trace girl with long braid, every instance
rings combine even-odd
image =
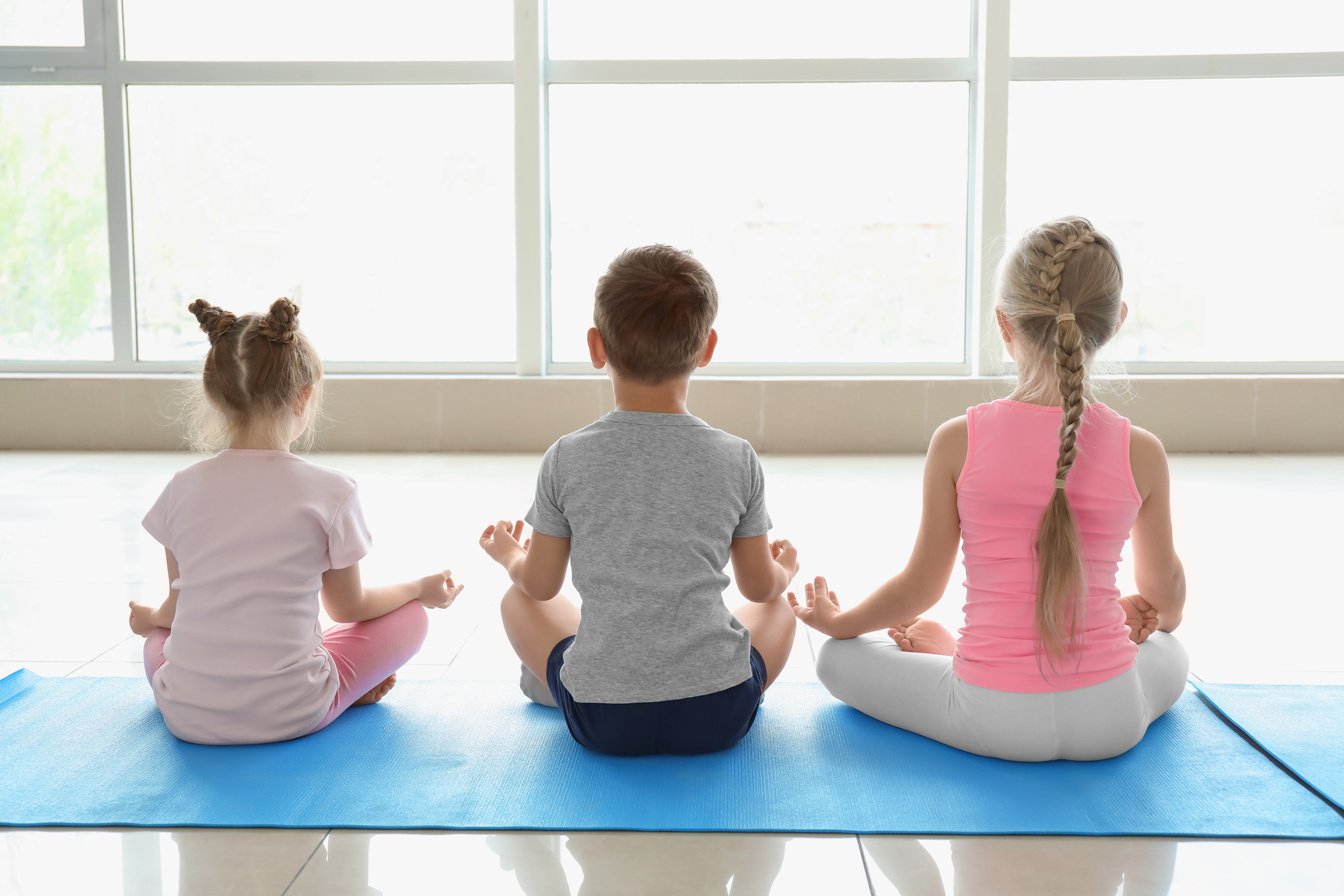
[[[1018,369],[1018,382],[1009,398],[979,405],[937,428],[927,453],[921,526],[907,567],[858,604],[844,610],[822,576],[806,585],[804,602],[788,595],[798,618],[829,637],[816,659],[818,676],[833,695],[874,718],[974,753],[1019,761],[1106,759],[1138,744],[1150,723],[1173,705],[1184,689],[1189,658],[1171,633],[1181,620],[1185,597],[1184,574],[1172,542],[1168,463],[1160,441],[1091,397],[1087,365],[1125,319],[1120,265],[1113,244],[1085,219],[1073,217],[1047,223],[1026,234],[1000,265],[996,309],[999,332]],[[919,619],[944,593],[961,543],[966,571],[965,623],[957,637],[931,620]],[[1137,593],[1122,597],[1115,583],[1122,547],[1132,537]]]
[[[352,705],[376,702],[395,684],[396,671],[420,649],[427,631],[426,607],[447,607],[461,590],[446,569],[398,586],[363,587],[358,563],[371,546],[354,481],[343,473],[305,461],[288,450],[309,430],[318,402],[323,365],[298,326],[298,307],[282,297],[265,313],[236,315],[200,300],[188,306],[209,338],[193,443],[199,448],[223,450],[176,473],[144,519],[144,528],[165,547],[170,592],[158,608],[131,602],[130,628],[145,638],[145,671],[168,729],[180,739],[205,744],[259,743],[292,739],[321,729]],[[319,600],[336,624],[323,632],[318,625]]]

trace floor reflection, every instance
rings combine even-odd
[[[916,839],[893,837],[864,837],[863,842],[874,878],[879,874],[890,887],[881,887],[877,892],[894,892],[904,896],[939,896],[949,893],[965,896],[1032,896],[1044,893],[1067,893],[1083,896],[1165,896],[1170,892],[1176,863],[1178,842],[1127,838],[1032,838],[1028,837],[962,838],[950,840],[951,881],[944,881],[939,866],[925,845]]]
[[[743,835],[701,835],[651,836],[634,833],[584,832],[562,835],[491,837],[487,841],[505,869],[512,869],[521,891],[529,896],[546,896],[558,890],[580,896],[615,896],[619,894],[695,893],[752,896],[769,894],[783,864],[787,840],[779,837]],[[561,850],[566,850],[583,872],[576,888],[565,877]]]

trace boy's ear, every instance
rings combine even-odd
[[[1119,319],[1116,325],[1116,331],[1118,331],[1127,319],[1128,311],[1127,303],[1122,300],[1120,311]]]
[[[605,348],[599,330],[595,327],[591,327],[588,332],[587,337],[591,363],[595,369],[603,369],[607,364],[608,360]]]
[[[712,327],[708,335],[704,352],[697,366],[701,368],[707,366],[711,361],[717,345],[717,332]]]

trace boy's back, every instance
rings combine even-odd
[[[769,541],[762,470],[750,445],[689,415],[687,395],[692,372],[709,364],[716,348],[717,291],[705,267],[688,254],[662,244],[625,250],[599,279],[594,298],[594,324],[586,336],[593,366],[608,370],[617,411],[554,443],[543,460],[535,501],[527,517],[534,530],[529,549],[523,542],[523,521],[499,520],[482,531],[480,546],[508,572],[511,584],[499,604],[506,633],[524,668],[519,686],[531,700],[558,705],[577,743],[611,755],[694,754],[727,749],[749,733],[763,694],[786,663],[795,638],[795,618],[783,594],[797,571],[797,552],[787,540]],[[729,560],[745,603],[729,612],[722,600]],[[582,609],[560,593],[567,567],[583,601]]]
[[[751,678],[748,633],[723,603],[732,538],[766,535],[770,524],[764,501],[764,481],[759,462],[750,444],[687,414],[614,411],[583,429],[560,438],[546,453],[538,478],[537,495],[526,521],[539,533],[570,539],[572,578],[584,604],[577,638],[566,654],[561,679],[577,701],[588,703],[631,703],[682,699],[725,690]]]

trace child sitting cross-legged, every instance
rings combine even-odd
[[[805,586],[805,602],[789,595],[800,619],[831,638],[818,650],[817,675],[834,696],[876,719],[974,753],[1020,761],[1107,759],[1137,745],[1151,723],[1175,704],[1184,689],[1190,661],[1172,631],[1182,622],[1186,579],[1173,543],[1168,462],[1160,440],[1091,397],[1088,366],[1127,317],[1115,244],[1081,217],[1047,222],[1027,233],[1002,261],[995,305],[1000,334],[1017,367],[1017,385],[1009,398],[982,404],[941,425],[932,436],[925,465],[923,511],[918,535],[907,567],[846,610],[822,576]],[[919,618],[943,596],[960,546],[965,560],[965,623],[957,637],[931,620]],[[1125,542],[1132,541],[1137,593],[1121,595],[1116,573]]]
[[[686,406],[691,373],[709,363],[716,346],[717,289],[705,268],[687,253],[659,244],[622,252],[598,283],[588,341],[592,362],[611,376],[616,410],[554,443],[543,457],[528,523],[534,528],[530,540],[522,537],[523,522],[501,521],[484,529],[480,545],[508,571],[512,584],[500,604],[506,632],[523,665],[523,691],[538,702],[559,704],[575,741],[594,751],[618,755],[707,753],[731,747],[751,729],[763,692],[783,668],[795,637],[795,619],[782,594],[797,572],[797,553],[788,541],[769,541],[762,469],[751,445],[692,416]],[[723,600],[729,560],[746,604],[730,614]],[[569,564],[583,608],[559,594]]]
[[[168,729],[180,739],[203,744],[248,744],[288,740],[320,730],[353,705],[377,702],[395,685],[396,671],[421,649],[428,627],[426,608],[447,608],[462,590],[446,569],[396,586],[366,587],[358,564],[372,545],[353,478],[289,452],[310,430],[320,397],[323,364],[298,324],[299,306],[281,297],[264,313],[234,314],[199,299],[188,306],[211,343],[203,367],[194,442],[219,452],[176,473],[144,519],[144,527],[165,549],[169,594],[158,607],[131,601],[129,625],[144,638],[145,671]],[[338,623],[324,630],[319,627],[319,604]]]

